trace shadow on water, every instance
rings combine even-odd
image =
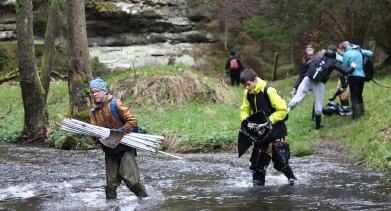
[[[106,202],[103,188],[105,184],[104,155],[100,150],[84,151],[68,151],[24,145],[0,144],[0,210],[140,210],[203,210],[247,211],[258,210],[273,211],[288,210],[391,210],[391,196],[390,179],[386,174],[364,170],[359,166],[355,166],[353,162],[342,158],[310,156],[291,159],[291,165],[300,183],[294,186],[289,186],[284,175],[274,170],[271,163],[268,169],[265,187],[252,187],[249,166],[249,154],[237,159],[237,154],[180,154],[186,161],[181,161],[160,154],[155,156],[142,152],[137,157],[142,179],[151,197],[144,199],[137,199],[123,184],[118,190],[118,201]]]

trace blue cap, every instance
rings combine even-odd
[[[101,77],[97,77],[97,78],[91,81],[90,84],[90,89],[97,88],[98,88],[107,92],[107,87],[105,82],[101,79],[99,78]]]

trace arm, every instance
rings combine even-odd
[[[364,55],[370,58],[373,56],[373,52],[369,50],[361,50],[363,55]]]
[[[123,127],[122,127],[125,131],[127,133],[131,132],[137,125],[137,120],[135,116],[131,113],[128,107],[124,105],[120,99],[118,99],[116,104],[117,108],[118,115],[119,115],[121,119],[124,123]]]
[[[284,120],[288,112],[287,106],[285,101],[279,96],[277,92],[274,88],[270,87],[267,91],[267,94],[270,100],[272,107],[275,108],[275,112],[272,113],[269,118],[271,120],[272,124],[275,124],[280,121]]]
[[[356,66],[354,62],[352,63],[350,67],[346,69],[341,65],[339,61],[336,61],[334,64],[334,68],[340,73],[344,75],[348,75],[352,73],[354,71],[355,67]]]
[[[232,59],[228,59],[226,62],[225,70],[229,70],[230,64],[230,60]]]
[[[246,89],[244,92],[243,102],[242,105],[240,109],[240,121],[243,121],[246,117],[250,115],[251,109],[250,104],[247,98],[247,94],[248,92]]]
[[[241,61],[242,60],[237,59],[239,67],[240,72],[241,71],[244,70],[244,67]]]
[[[294,86],[295,91],[296,91],[298,87],[304,78],[305,76],[305,74],[307,70],[304,64],[301,66],[301,68],[298,79],[297,80]]]

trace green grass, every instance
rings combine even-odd
[[[320,130],[315,130],[315,123],[311,119],[311,114],[313,102],[312,92],[289,114],[289,118],[287,122],[288,132],[287,140],[290,144],[292,154],[300,156],[331,151],[338,156],[349,156],[359,161],[363,160],[366,167],[391,172],[391,146],[390,142],[391,132],[390,128],[391,112],[391,99],[390,90],[370,82],[365,84],[364,97],[366,112],[360,120],[352,120],[351,116],[322,116],[322,123],[325,127]],[[147,106],[131,108],[132,112],[138,118],[140,127],[147,133],[164,135],[171,142],[165,148],[182,152],[201,151],[207,152],[213,150],[213,146],[220,145],[222,151],[236,151],[236,142],[240,124],[239,119],[239,111],[240,103],[233,105],[222,103],[192,101],[188,105],[161,109],[154,106]],[[0,108],[0,140],[10,142],[16,137],[23,127],[23,106],[19,85],[0,86],[0,97],[2,106]],[[51,84],[48,101],[50,116],[50,127],[57,129],[67,112],[68,104],[68,97],[67,84]],[[267,82],[282,92],[287,103],[290,99],[289,94],[298,76],[293,76],[283,80]],[[137,69],[137,74],[175,74],[178,69],[186,67],[169,66],[167,67],[154,67]],[[326,91],[324,99],[324,106],[328,102],[328,98],[336,90],[337,78],[333,77],[326,85]],[[111,85],[126,77],[133,77],[133,71],[126,71],[107,79],[108,84]],[[230,87],[233,97],[242,99],[243,87]],[[391,78],[377,79],[380,84],[391,85]],[[56,131],[51,139],[62,136],[61,132]],[[212,84],[217,79],[209,78]],[[196,74],[205,77],[200,73]]]

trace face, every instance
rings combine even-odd
[[[107,92],[98,88],[94,88],[90,90],[91,96],[93,96],[95,102],[102,102],[104,100],[106,93]]]
[[[307,58],[309,58],[309,59],[314,57],[314,49],[312,48],[307,48],[306,50]]]
[[[250,80],[246,81],[246,83],[244,84],[245,88],[249,91],[248,92],[254,91],[255,88],[257,83],[257,79],[255,78],[254,80]]]
[[[339,53],[342,57],[344,54],[344,50],[340,48],[337,49],[338,55]]]

